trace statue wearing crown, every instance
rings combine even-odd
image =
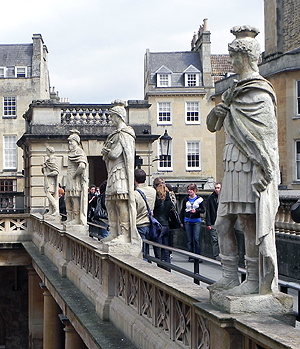
[[[270,82],[260,76],[258,68],[258,61],[260,57],[260,49],[259,44],[255,37],[259,32],[256,28],[249,26],[236,26],[230,30],[237,38],[228,46],[231,62],[239,80],[234,80],[232,85],[222,96],[222,102],[215,106],[207,117],[207,126],[210,132],[214,132],[224,128],[226,138],[223,158],[224,176],[219,201],[216,224],[218,234],[223,272],[223,277],[209,288],[211,293],[220,292],[230,296],[259,295],[271,294],[278,291],[277,260],[275,242],[275,218],[279,204],[278,189],[280,175],[279,166],[277,131],[276,98],[274,90]],[[246,280],[241,284],[238,275],[238,246],[234,231],[234,227],[238,221],[245,237],[245,254]]]

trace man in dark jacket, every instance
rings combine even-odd
[[[216,228],[215,223],[217,216],[217,212],[219,197],[220,192],[221,188],[221,183],[217,182],[219,183],[215,183],[214,188],[214,192],[207,198],[206,209],[206,222],[207,228],[210,232],[211,236],[213,255],[215,259],[220,260],[219,253],[218,237]]]

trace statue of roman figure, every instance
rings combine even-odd
[[[44,162],[42,166],[42,172],[44,175],[44,187],[45,193],[49,203],[49,212],[44,217],[50,218],[54,218],[59,217],[59,209],[58,186],[58,180],[59,170],[55,153],[55,149],[50,146],[46,146],[46,151],[47,157]]]
[[[78,130],[71,130],[71,134],[68,138],[68,146],[69,150],[68,155],[67,182],[66,180],[66,198],[65,198],[67,214],[66,226],[77,225],[86,225],[87,223],[88,188],[88,173],[87,175],[88,166],[87,157],[82,147]]]
[[[216,221],[223,272],[223,277],[214,284],[208,287],[210,291],[225,290],[227,295],[238,296],[250,294],[269,294],[278,290],[278,277],[275,241],[275,218],[279,205],[278,186],[280,177],[277,132],[276,98],[274,90],[270,82],[259,75],[258,62],[260,55],[260,49],[259,44],[255,37],[260,32],[256,28],[249,26],[236,26],[230,30],[237,38],[228,46],[231,63],[240,80],[235,80],[232,85],[222,96],[222,102],[215,106],[207,117],[207,125],[209,132],[219,131],[223,126],[226,136],[225,146],[223,155],[224,173]],[[240,284],[238,273],[238,246],[233,227],[238,219],[245,238],[245,254],[246,280]]]
[[[125,101],[116,100],[113,107],[109,111],[111,120],[116,129],[107,138],[104,144],[102,151],[103,158],[106,164],[108,176],[106,190],[106,204],[110,229],[110,233],[108,237],[104,238],[102,242],[125,243],[141,244],[141,239],[136,228],[136,211],[134,193],[134,170],[135,148],[135,133],[132,127],[126,124],[125,120],[126,116]]]

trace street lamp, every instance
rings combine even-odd
[[[170,145],[171,143],[172,137],[168,135],[167,130],[165,130],[164,136],[163,134],[160,138],[159,137],[161,157],[164,158],[171,155],[171,149]]]

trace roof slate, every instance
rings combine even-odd
[[[0,66],[6,66],[4,67],[15,66],[32,66],[33,44],[16,44],[14,45],[0,45]]]
[[[200,71],[202,71],[202,65],[200,60],[200,56],[198,52],[186,52],[164,52],[150,53],[150,73],[153,74],[163,65],[169,69],[174,73],[181,73],[191,65]]]

